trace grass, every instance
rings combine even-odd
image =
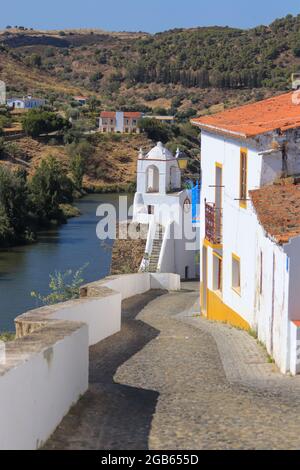
[[[81,214],[79,209],[76,207],[70,204],[60,204],[60,208],[62,211],[66,219],[70,218],[77,217]]]
[[[258,339],[258,335],[256,330],[250,329],[248,332],[250,336],[254,338],[259,346],[263,349],[267,357],[267,362],[270,364],[275,364],[275,360],[274,359],[268,352],[266,347],[264,343]]]
[[[0,341],[7,342],[15,340],[15,334],[11,332],[0,332]]]

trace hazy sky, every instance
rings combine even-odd
[[[300,0],[253,0],[249,1],[239,0],[94,0],[16,0],[6,1],[2,0],[0,11],[0,29],[8,25],[19,25],[36,28],[47,29],[80,28],[98,28],[119,31],[142,31],[155,32],[178,27],[186,27],[210,25],[227,25],[246,28],[260,24],[268,24],[275,18],[285,16],[289,13],[296,14],[300,13]]]

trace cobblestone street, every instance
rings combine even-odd
[[[197,285],[184,283],[182,292],[169,294],[157,291],[152,291],[123,302],[123,331],[90,349],[90,389],[65,418],[45,447],[47,449],[156,449],[300,449],[300,421],[297,410],[300,405],[300,378],[283,377],[269,361],[264,351],[249,334],[224,325],[212,323],[200,318],[196,318],[194,305],[198,296]]]

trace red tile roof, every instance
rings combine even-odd
[[[127,118],[140,118],[142,115],[142,113],[140,112],[124,112],[124,117]]]
[[[103,118],[114,118],[116,117],[116,113],[115,112],[107,111],[103,111],[102,113],[101,111],[100,117]]]
[[[143,113],[139,112],[124,112],[124,118],[130,118],[137,119],[141,117]],[[101,118],[116,118],[116,112],[108,111],[102,111],[100,115]]]
[[[269,236],[271,236],[277,243],[282,244],[288,243],[290,239],[295,237],[300,236],[300,182],[299,178],[288,178],[280,181],[279,183],[263,187],[257,190],[249,191],[250,196],[259,221]]]
[[[299,100],[300,96],[293,94],[296,92],[290,92],[282,95],[254,103],[221,112],[214,115],[196,118],[191,121],[193,124],[211,132],[220,133],[234,137],[240,137],[247,138],[279,129],[282,131],[295,128],[300,127],[300,107]],[[296,95],[298,101],[293,99]]]

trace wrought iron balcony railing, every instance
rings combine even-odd
[[[220,245],[222,242],[222,209],[215,206],[215,204],[205,202],[205,236],[208,241],[214,245]]]

